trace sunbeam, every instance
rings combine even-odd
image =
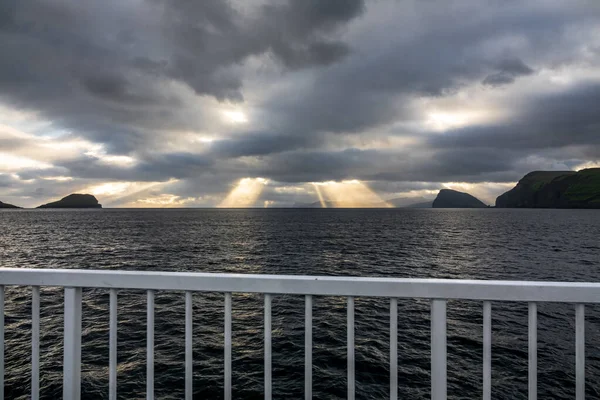
[[[326,203],[323,197],[323,195],[319,187],[320,186],[315,183],[313,183],[313,185],[317,194],[320,203],[322,208],[328,208]]]
[[[218,206],[220,208],[245,208],[254,206],[268,180],[263,178],[244,178],[240,180],[236,186]]]
[[[313,183],[316,187],[321,186],[323,190],[325,199],[332,203],[337,208],[392,208],[393,206],[385,201],[365,184],[357,180],[348,180],[350,181],[333,182],[335,181],[327,182]],[[322,205],[327,203],[320,199]]]

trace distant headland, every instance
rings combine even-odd
[[[102,208],[102,206],[94,196],[89,194],[72,194],[65,197],[58,201],[45,204],[36,208]]]
[[[20,208],[20,207],[10,204],[4,203],[0,201],[0,209],[16,209]]]
[[[513,189],[503,194],[496,199],[496,207],[501,208],[573,208],[600,209],[600,168],[589,168],[577,172],[571,171],[534,171],[524,176]]]
[[[438,194],[432,205],[433,208],[485,208],[488,206],[480,200],[470,194],[457,191],[449,189],[442,189]]]

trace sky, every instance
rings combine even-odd
[[[576,170],[600,165],[600,0],[236,0],[200,0],[0,0],[0,202],[32,207],[75,193],[93,193],[105,207],[281,207],[318,202],[351,207],[373,204],[400,197],[433,197],[441,187],[470,192],[489,204],[531,170]]]

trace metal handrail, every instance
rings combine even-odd
[[[4,399],[4,286],[32,286],[32,399],[39,399],[39,358],[40,286],[65,287],[64,327],[63,399],[80,400],[81,384],[81,326],[82,288],[105,288],[110,290],[109,367],[109,399],[117,399],[117,289],[138,289],[147,291],[147,400],[154,397],[154,290],[184,291],[186,308],[185,320],[185,399],[193,399],[193,366],[192,293],[198,291],[224,293],[224,325],[225,329],[224,362],[224,399],[232,400],[231,336],[232,332],[232,293],[264,293],[264,336],[265,400],[272,398],[271,321],[271,304],[273,295],[286,294],[303,295],[305,299],[305,399],[312,399],[312,318],[313,296],[347,296],[347,345],[348,399],[355,398],[354,315],[354,297],[386,297],[390,299],[390,399],[396,400],[398,388],[397,371],[397,350],[398,298],[423,298],[431,300],[431,395],[433,400],[445,400],[447,395],[447,375],[446,308],[448,299],[483,300],[483,400],[491,400],[491,327],[492,301],[513,301],[528,302],[529,327],[528,336],[529,367],[528,372],[529,400],[537,400],[537,302],[558,302],[575,303],[576,381],[576,400],[584,400],[585,391],[585,303],[600,303],[600,283],[432,279],[238,274],[104,270],[0,268],[0,400]]]

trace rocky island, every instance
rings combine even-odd
[[[4,203],[0,201],[0,209],[17,209],[22,208],[11,204]]]
[[[496,207],[501,208],[575,208],[600,209],[600,168],[583,169],[579,172],[569,171],[534,171],[524,176],[513,189],[503,194],[496,199]]]
[[[94,196],[89,194],[71,194],[58,201],[42,205],[36,208],[102,208],[102,206]]]
[[[475,197],[469,194],[449,189],[442,189],[438,194],[432,205],[433,208],[486,208],[487,205]]]

